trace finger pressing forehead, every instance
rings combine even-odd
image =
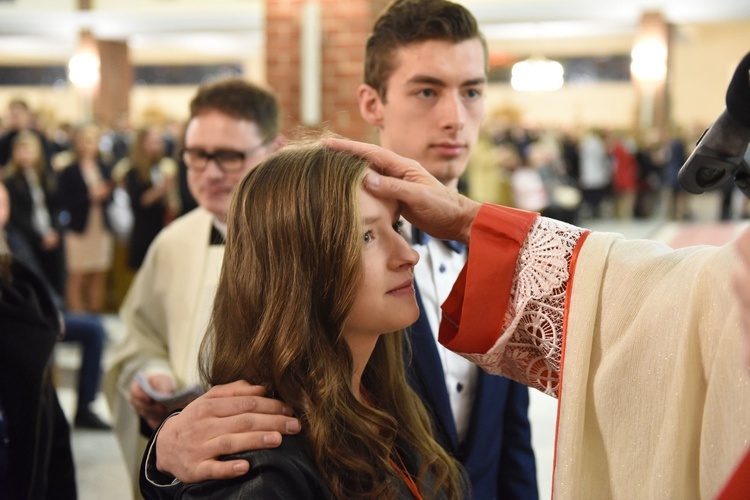
[[[346,151],[366,159],[372,163],[373,169],[381,173],[394,177],[403,178],[407,173],[420,168],[418,163],[413,160],[408,159],[384,148],[370,144],[342,139],[329,138],[323,141],[327,146],[340,151]]]

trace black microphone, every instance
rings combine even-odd
[[[750,198],[750,167],[744,160],[744,155],[750,142],[750,53],[748,53],[739,64],[729,85],[726,96],[726,108],[712,126],[706,130],[698,141],[697,146],[680,170],[678,176],[680,184],[687,192],[698,194],[716,188],[732,176],[736,184],[745,195]]]

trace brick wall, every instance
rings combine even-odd
[[[319,0],[321,13],[322,43],[322,127],[352,139],[374,141],[376,133],[360,118],[356,95],[357,87],[362,81],[364,46],[375,19],[388,2],[384,0]],[[266,50],[268,83],[277,93],[282,109],[282,130],[289,135],[300,122],[300,16],[306,0],[266,0]]]

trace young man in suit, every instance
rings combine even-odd
[[[487,61],[486,45],[471,14],[462,6],[443,0],[404,0],[395,2],[376,23],[366,48],[365,81],[358,90],[361,114],[367,122],[378,128],[382,146],[419,162],[449,188],[456,189],[477,139],[484,113]],[[476,499],[511,498],[537,498],[535,466],[528,419],[528,390],[518,383],[489,375],[437,344],[437,330],[440,320],[440,307],[466,261],[466,249],[452,242],[435,241],[416,232],[404,231],[421,256],[415,275],[421,314],[411,333],[412,350],[408,360],[408,380],[431,412],[436,439],[466,467]],[[211,477],[230,477],[246,470],[242,462],[215,463],[209,451],[229,453],[257,446],[234,416],[231,399],[248,389],[240,384],[217,389],[210,398],[223,409],[196,411],[206,400],[167,421],[157,441],[158,469],[190,482]],[[192,450],[184,449],[176,437],[190,435]],[[228,448],[218,449],[215,436],[233,433],[225,438]],[[211,414],[216,417],[207,424],[201,418]]]

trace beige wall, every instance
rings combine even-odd
[[[750,21],[676,26],[673,31],[670,65],[670,99],[673,121],[687,131],[696,128],[704,128],[715,120],[724,108],[724,98],[729,81],[738,63],[750,50]],[[636,97],[634,89],[627,83],[610,83],[598,85],[567,85],[559,91],[544,93],[522,93],[513,91],[508,85],[492,85],[488,93],[488,113],[498,108],[512,107],[521,111],[525,121],[536,125],[569,127],[584,126],[601,126],[609,128],[631,127],[635,121]],[[628,53],[631,38],[621,37],[589,38],[576,41],[535,41],[529,45],[529,53],[555,54],[567,56],[602,53],[602,46],[610,52]],[[493,50],[503,49],[511,53],[523,53],[524,44],[516,42],[493,45]]]
[[[4,118],[7,107],[7,102],[14,98],[22,98],[26,100],[32,109],[40,112],[45,121],[79,123],[85,115],[84,103],[73,88],[65,88],[58,90],[34,87],[0,87],[0,109]],[[177,87],[138,87],[134,89],[131,98],[131,119],[135,126],[143,124],[146,118],[152,116],[158,116],[164,119],[184,119],[187,115],[188,103],[195,91],[195,87],[189,86]]]
[[[70,85],[65,85],[58,88],[42,87],[0,87],[0,117],[5,118],[8,102],[15,98],[24,98],[34,111],[40,111],[45,118],[53,121],[79,123],[86,114],[84,101]],[[197,86],[136,86],[132,89],[130,114],[133,124],[137,126],[144,123],[145,117],[158,114],[167,119],[181,120],[187,117],[189,102],[196,90]],[[241,61],[222,61],[228,63],[238,63],[243,66],[246,78],[259,82],[265,82],[265,63],[263,54],[253,53]],[[217,64],[223,62],[204,58],[189,58],[182,54],[172,62],[183,64]],[[161,57],[153,56],[139,59],[136,63],[151,64],[164,64],[168,57],[162,53]],[[50,64],[64,64],[59,61],[51,61]]]
[[[630,83],[609,83],[593,85],[580,84],[564,86],[561,90],[550,92],[517,92],[508,85],[495,84],[490,86],[487,95],[488,115],[499,109],[511,108],[520,111],[526,124],[542,127],[560,127],[568,129],[575,129],[593,126],[608,128],[630,128],[633,123],[635,107],[635,93]]]
[[[673,77],[671,81],[672,111],[673,120],[684,127],[706,126],[714,121],[725,107],[725,96],[728,84],[737,65],[744,55],[750,52],[750,21],[729,23],[698,25],[688,25],[677,28],[673,37],[672,55],[670,66]]]

